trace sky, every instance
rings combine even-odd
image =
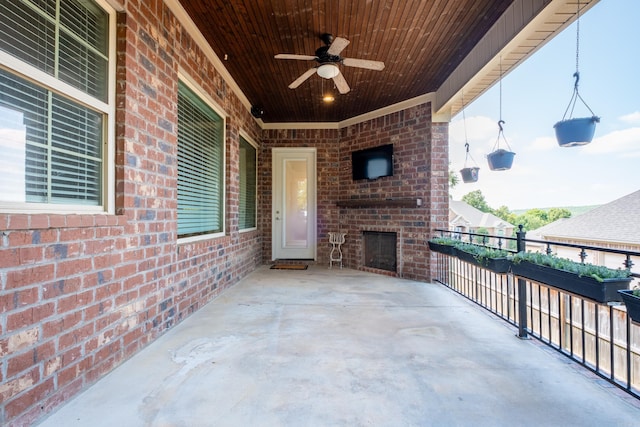
[[[453,199],[458,200],[471,191],[480,190],[491,208],[506,206],[509,210],[605,204],[640,189],[640,0],[601,0],[580,17],[579,58],[579,93],[590,108],[600,118],[592,143],[578,147],[560,147],[555,138],[554,124],[562,119],[573,92],[576,67],[576,26],[575,22],[516,68],[502,78],[502,117],[500,117],[500,83],[495,85],[453,117],[450,126],[449,144],[450,168],[458,174],[463,167],[480,166],[478,183],[460,183],[450,191]],[[516,153],[512,168],[505,171],[490,171],[485,156],[494,149],[498,136],[500,118],[504,119],[503,132],[511,151]],[[590,111],[578,99],[573,117],[590,117]],[[465,163],[465,141],[470,144],[470,156]],[[500,139],[500,148],[506,148],[504,140]]]

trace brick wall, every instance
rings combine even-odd
[[[392,199],[422,199],[422,205],[418,207],[368,206],[340,208],[339,228],[348,233],[343,249],[346,266],[373,271],[383,274],[391,274],[378,270],[363,268],[362,231],[381,231],[397,233],[397,275],[407,278],[426,281],[430,279],[429,253],[425,243],[435,222],[441,218],[446,221],[448,206],[448,186],[444,187],[446,208],[441,202],[441,193],[433,188],[443,188],[440,175],[447,175],[448,168],[446,135],[441,127],[431,124],[431,104],[425,104],[364,122],[342,129],[340,144],[340,200],[367,199],[379,200]],[[356,150],[393,143],[394,153],[394,176],[380,178],[372,181],[362,180],[353,181],[351,177],[351,151]]]
[[[336,229],[337,223],[337,209],[335,202],[339,195],[338,165],[339,163],[338,142],[339,131],[334,129],[295,129],[283,130],[265,130],[262,135],[263,147],[260,154],[259,169],[259,192],[261,196],[261,203],[259,211],[263,213],[259,219],[262,232],[263,248],[263,261],[268,263],[272,258],[272,219],[271,215],[272,195],[272,158],[271,149],[278,147],[316,147],[317,188],[317,236],[318,240],[317,257],[319,263],[328,262],[329,246],[327,233]]]
[[[238,233],[239,134],[241,129],[259,143],[261,131],[248,111],[161,1],[127,1],[126,12],[118,14],[118,44],[116,138],[116,215],[0,214],[0,425],[29,425],[107,373],[143,347],[261,264],[262,234],[258,231]],[[177,87],[179,67],[226,111],[226,236],[180,245],[177,240],[176,209],[177,187]]]
[[[345,267],[367,270],[362,264],[362,230],[398,232],[399,245],[397,256],[400,266],[398,275],[417,280],[430,280],[430,254],[425,243],[432,229],[446,226],[448,214],[448,123],[431,123],[431,105],[425,104],[337,130],[268,130],[263,132],[263,150],[261,154],[260,187],[263,205],[261,209],[264,215],[260,219],[263,232],[263,260],[271,260],[271,149],[275,147],[316,147],[318,176],[317,202],[318,206],[318,263],[328,265],[329,253],[328,232],[339,231],[348,233],[343,249]],[[394,143],[394,176],[371,181],[353,181],[351,174],[351,151],[390,143]],[[389,198],[422,199],[422,206],[409,208],[389,207],[368,207],[338,208],[337,201],[354,199],[385,199]],[[370,270],[382,274],[391,274],[380,270]]]

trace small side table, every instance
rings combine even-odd
[[[329,232],[329,242],[333,245],[330,254],[330,268],[332,268],[333,262],[340,262],[340,268],[343,268],[342,261],[342,255],[341,246],[345,241],[346,233],[339,233]]]

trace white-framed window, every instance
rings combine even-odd
[[[182,239],[189,238],[196,239],[224,234],[225,154],[225,123],[222,115],[217,112],[205,96],[201,95],[199,91],[185,80],[181,79],[178,85],[178,210],[178,237]]]
[[[239,146],[239,184],[240,188],[239,201],[239,230],[248,230],[257,228],[257,150],[250,140],[241,135]]]
[[[0,153],[0,211],[25,212],[113,212],[113,195],[115,95],[113,88],[115,76],[115,11],[102,0],[14,0],[0,2]]]

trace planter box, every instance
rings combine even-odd
[[[450,245],[436,243],[429,241],[428,244],[429,248],[431,251],[440,253],[451,256],[456,256],[457,250],[454,246]]]
[[[458,249],[456,257],[462,261],[479,266],[479,267],[487,269],[496,273],[504,274],[508,272],[511,265],[511,261],[507,258],[488,258],[481,261],[476,258],[473,254]]]
[[[633,296],[633,290],[624,289],[626,290],[620,290],[618,291],[626,307],[627,313],[632,321],[640,323],[640,297]]]
[[[531,263],[526,261],[512,264],[511,269],[514,275],[564,290],[601,303],[617,301],[622,301],[621,295],[617,291],[628,288],[631,278],[617,279],[606,279],[602,282],[590,277],[580,276],[575,273],[568,272],[549,267]]]

